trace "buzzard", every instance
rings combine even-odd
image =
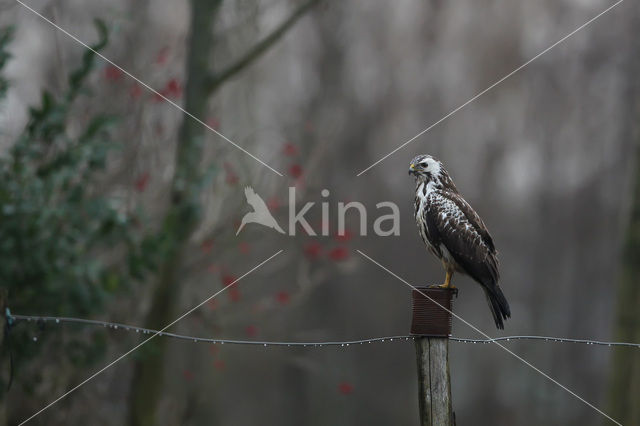
[[[445,283],[436,287],[445,288],[455,288],[451,283],[453,272],[460,272],[468,275],[481,285],[484,291],[497,328],[504,329],[503,321],[510,317],[510,307],[498,283],[499,277],[497,253],[491,236],[481,218],[462,197],[441,162],[429,155],[418,155],[410,163],[409,174],[414,174],[416,181],[416,190],[414,203],[416,223],[421,237],[431,253],[441,260],[446,273]]]

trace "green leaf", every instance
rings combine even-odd
[[[94,23],[98,32],[98,41],[85,51],[82,58],[82,63],[80,67],[71,73],[69,80],[69,91],[67,94],[67,102],[70,103],[78,94],[87,76],[93,68],[95,61],[96,53],[102,50],[108,44],[108,32],[106,24],[101,19],[95,19]]]

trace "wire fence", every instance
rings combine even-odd
[[[335,346],[346,347],[352,345],[359,345],[375,343],[383,343],[412,341],[421,336],[415,335],[399,335],[352,340],[338,341],[297,342],[224,339],[190,336],[145,328],[119,323],[79,318],[29,315],[15,315],[7,314],[7,323],[14,325],[21,322],[40,324],[52,324],[71,323],[88,325],[144,334],[156,334],[160,336],[189,341],[196,343],[243,345],[250,345],[268,347],[314,347]],[[605,341],[548,336],[526,335],[516,335],[485,339],[477,339],[454,337],[449,337],[449,340],[460,343],[479,344],[485,344],[504,341],[506,342],[524,340],[563,343],[568,343],[614,347],[616,346],[640,348],[640,343]]]

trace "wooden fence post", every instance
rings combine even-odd
[[[435,288],[418,287],[418,291],[414,290],[412,294],[413,306],[413,316],[411,330],[411,334],[416,335],[415,339],[417,362],[419,394],[420,426],[455,426],[455,420],[452,408],[448,351],[449,338],[451,331],[451,319],[452,295],[455,290]],[[441,308],[446,307],[449,312]]]

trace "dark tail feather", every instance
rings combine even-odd
[[[491,284],[490,286],[483,286],[488,303],[490,308],[497,328],[500,329],[504,329],[503,321],[510,317],[511,314],[509,305],[499,285],[495,284]]]

